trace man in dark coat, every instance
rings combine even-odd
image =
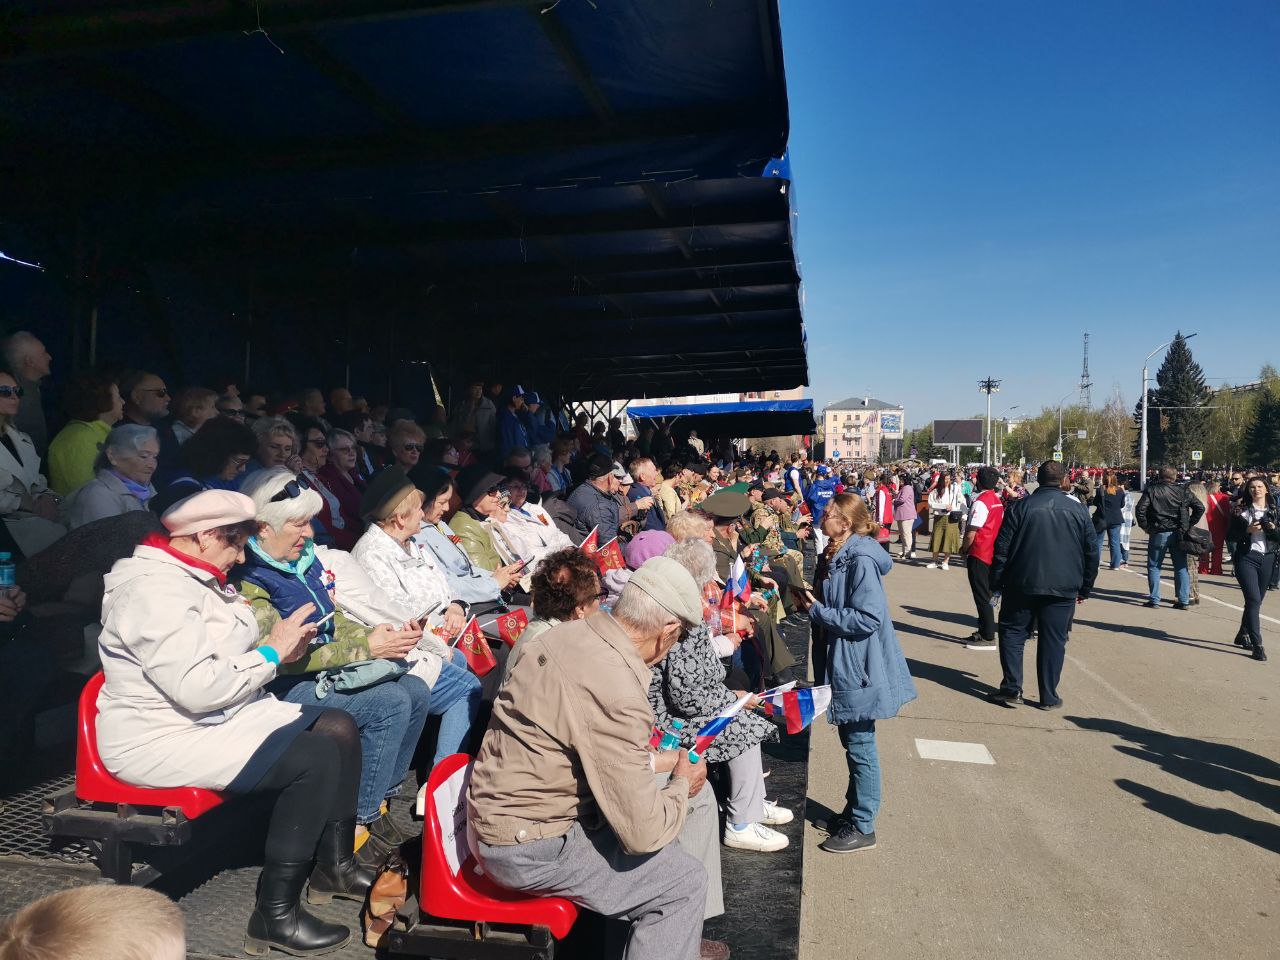
[[[996,541],[990,578],[992,588],[1003,592],[999,622],[999,649],[1003,676],[1000,688],[990,699],[1009,708],[1022,701],[1023,651],[1032,623],[1038,620],[1037,670],[1041,709],[1054,710],[1063,704],[1056,690],[1065,658],[1065,647],[1076,605],[1089,597],[1098,571],[1099,559],[1096,537],[1088,510],[1062,489],[1066,469],[1061,462],[1046,461],[1039,466],[1036,492],[1009,505]]]

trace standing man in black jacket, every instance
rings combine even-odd
[[[1190,579],[1187,554],[1179,546],[1180,534],[1196,524],[1204,513],[1204,505],[1191,493],[1186,485],[1177,483],[1177,471],[1171,466],[1165,465],[1160,468],[1158,479],[1149,482],[1135,509],[1135,519],[1140,528],[1148,534],[1147,560],[1149,599],[1143,605],[1149,608],[1158,607],[1160,602],[1160,573],[1166,551],[1171,554],[1175,577],[1176,601],[1173,609],[1187,610],[1190,598]]]
[[[1092,521],[1086,508],[1061,488],[1066,474],[1063,463],[1047,460],[1039,466],[1035,493],[1009,504],[997,539],[991,569],[991,586],[1003,592],[999,621],[999,649],[1003,676],[1000,688],[990,699],[1009,708],[1022,701],[1023,655],[1031,624],[1038,619],[1037,671],[1041,709],[1050,710],[1062,707],[1057,688],[1065,657],[1065,647],[1076,605],[1089,597],[1099,568],[1099,553]]]

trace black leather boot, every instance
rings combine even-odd
[[[334,897],[362,902],[376,877],[376,869],[358,864],[354,850],[355,817],[326,823],[318,844],[316,865],[311,874],[307,891],[307,902],[313,904],[328,904]]]
[[[398,826],[394,819],[388,815],[384,815],[371,825],[368,837],[356,855],[356,861],[361,867],[371,869],[376,873],[383,866],[390,855],[398,850],[401,845],[420,835],[420,827],[410,833],[407,827]]]
[[[311,956],[325,954],[340,948],[351,940],[351,932],[346,926],[322,920],[306,912],[300,901],[302,891],[313,865],[312,861],[292,862],[269,862],[264,865],[259,879],[255,909],[249,921],[244,950],[249,956],[266,957],[272,947],[294,956]]]

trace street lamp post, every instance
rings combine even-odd
[[[1000,434],[999,453],[999,458],[998,463],[1002,465],[1004,461],[1004,449],[1009,423],[1007,415],[1021,406],[1016,404],[1008,407],[1000,414],[999,420],[1004,426],[1004,431]]]
[[[1159,346],[1150,352],[1144,360],[1142,373],[1141,414],[1140,437],[1140,471],[1139,480],[1140,490],[1144,490],[1147,482],[1148,415],[1148,362],[1154,355],[1170,346],[1175,341],[1171,340]],[[1194,333],[1186,336],[1183,340],[1189,340],[1198,334]]]
[[[1065,463],[1063,428],[1063,406],[1065,400],[1078,393],[1078,389],[1073,389],[1058,402],[1059,426],[1058,440],[1056,448],[1058,452],[1063,453],[1063,462]]]
[[[990,464],[994,447],[991,435],[991,394],[999,391],[1000,381],[989,377],[978,382],[979,391],[986,393],[986,428],[984,440],[983,459],[984,463]]]

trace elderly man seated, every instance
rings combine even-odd
[[[614,498],[621,488],[614,474],[614,463],[610,457],[597,453],[591,455],[586,462],[586,479],[569,495],[568,502],[577,515],[576,524],[581,533],[587,534],[595,527],[598,531],[598,543],[603,544],[618,537],[620,522],[619,502]]]
[[[684,630],[702,622],[702,595],[690,574],[673,560],[657,556],[636,571],[613,610],[551,627],[533,639],[522,639],[498,698],[469,782],[468,817],[485,871],[495,882],[515,890],[566,898],[600,914],[632,921],[625,957],[629,960],[679,960],[729,956],[724,944],[700,941],[708,875],[701,864],[674,842],[685,822],[689,799],[705,787],[705,763],[691,763],[683,751],[653,754],[647,748],[653,717],[647,698],[650,666],[662,660]],[[660,787],[654,773],[671,771],[667,785]]]

